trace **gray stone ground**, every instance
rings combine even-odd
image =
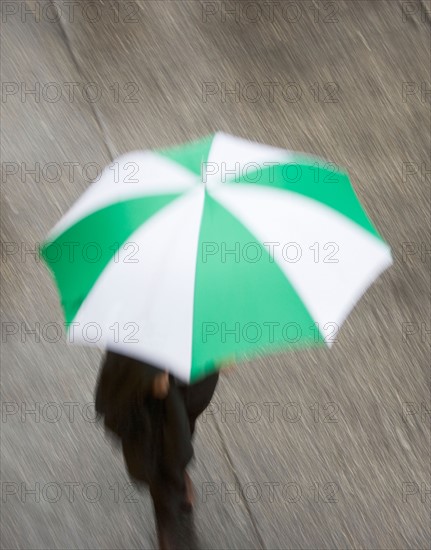
[[[1,55],[2,234],[3,241],[33,248],[88,185],[93,173],[87,162],[104,166],[119,154],[130,150],[166,146],[220,130],[287,148],[315,153],[347,168],[361,200],[378,229],[394,249],[394,265],[368,291],[347,320],[333,349],[287,354],[243,365],[221,380],[209,413],[199,423],[192,474],[198,495],[196,525],[202,549],[424,549],[430,547],[430,333],[430,183],[430,21],[431,3],[415,1],[259,2],[148,1],[130,2],[76,2],[74,18],[66,2],[2,1]],[[30,254],[24,257],[9,243],[2,258],[2,479],[1,544],[3,549],[123,549],[154,548],[155,538],[150,499],[129,487],[120,454],[93,421],[92,396],[101,352],[68,345],[64,337],[56,343],[47,323],[63,323],[58,300],[47,269]],[[88,82],[97,83],[87,90],[102,96],[91,104],[82,89]],[[40,97],[20,94],[40,84]],[[222,92],[239,86],[239,98]],[[72,178],[65,163],[78,163]],[[407,241],[415,254],[402,256]],[[25,336],[21,322],[37,332]],[[77,82],[73,98],[66,82]],[[274,97],[269,96],[268,81],[274,83]],[[259,86],[263,96],[252,101]],[[403,325],[412,333],[403,339]],[[16,334],[5,333],[18,326]]]

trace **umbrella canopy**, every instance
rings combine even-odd
[[[229,358],[249,358],[258,353],[276,352],[291,348],[332,345],[342,323],[366,289],[392,262],[391,250],[378,233],[361,206],[345,172],[321,159],[253,142],[221,133],[201,140],[161,151],[137,151],[124,155],[109,165],[53,229],[40,251],[53,274],[60,294],[70,340],[84,344],[95,344],[167,369],[181,380],[194,381],[214,371],[219,363]]]

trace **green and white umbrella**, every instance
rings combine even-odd
[[[378,233],[361,206],[345,172],[318,158],[248,141],[221,132],[199,141],[160,151],[137,151],[124,155],[109,165],[53,229],[40,251],[52,271],[60,294],[70,340],[84,344],[93,344],[146,361],[169,371],[183,381],[194,381],[210,373],[224,360],[250,358],[257,354],[332,344],[341,325],[365,290],[392,262],[391,250]]]

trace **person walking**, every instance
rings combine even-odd
[[[153,504],[160,550],[191,548],[195,545],[193,523],[193,511],[194,497],[192,483],[186,469],[194,455],[192,443],[197,419],[209,404],[214,393],[219,376],[217,372],[191,385],[183,384],[171,374],[148,363],[108,351],[102,363],[95,391],[95,409],[103,419],[106,430],[120,440],[126,467],[131,480],[140,486],[148,486]]]

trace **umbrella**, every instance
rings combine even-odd
[[[70,341],[106,348],[166,369],[185,382],[193,382],[213,372],[223,361],[249,359],[256,355],[315,346],[332,346],[342,324],[367,287],[392,263],[391,251],[362,208],[345,171],[320,158],[261,144],[219,132],[203,139],[167,149],[136,151],[123,155],[106,168],[52,230],[41,247],[41,255],[52,271],[61,299]]]

